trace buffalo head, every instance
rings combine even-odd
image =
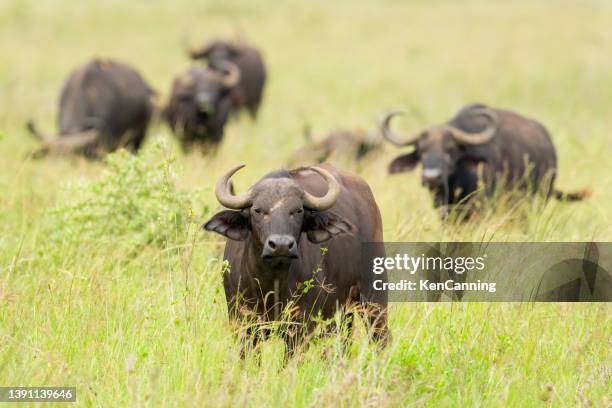
[[[348,232],[352,229],[348,222],[327,211],[335,204],[340,194],[340,185],[333,175],[319,167],[309,168],[322,176],[327,185],[327,193],[321,197],[314,196],[305,191],[291,176],[289,172],[279,172],[271,174],[255,184],[246,192],[240,195],[234,195],[230,188],[230,177],[245,165],[241,165],[233,168],[219,179],[216,186],[216,197],[220,204],[231,209],[219,212],[203,225],[206,230],[213,231],[234,240],[240,241],[249,239],[265,261],[277,264],[287,264],[299,256],[300,237],[304,231],[310,242],[321,243],[340,233]]]
[[[233,63],[225,62],[223,71],[212,70],[202,67],[195,67],[191,68],[176,78],[173,84],[170,101],[163,112],[173,131],[182,133],[184,145],[196,141],[205,141],[209,139],[214,142],[218,142],[222,134],[222,130],[227,118],[231,104],[230,97],[230,92],[240,79],[240,74],[238,69]]]
[[[466,159],[466,150],[471,146],[483,145],[489,142],[494,138],[498,128],[498,121],[497,114],[489,108],[476,104],[465,109],[458,115],[482,116],[487,122],[481,130],[475,133],[469,133],[449,123],[427,129],[410,137],[401,137],[390,130],[390,120],[402,112],[395,112],[387,114],[382,123],[381,128],[383,136],[392,143],[398,146],[414,146],[414,150],[410,153],[398,157],[392,161],[389,167],[389,173],[393,174],[414,169],[418,163],[422,162],[422,183],[435,193],[439,193],[448,185],[448,181],[454,174],[460,161]]]

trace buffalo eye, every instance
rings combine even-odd
[[[299,215],[303,213],[303,209],[301,208],[297,208],[299,209],[292,210],[290,213],[291,216]]]
[[[268,215],[268,211],[266,211],[260,208],[254,208],[253,210],[257,216],[264,216]]]

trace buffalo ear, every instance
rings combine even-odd
[[[245,240],[248,236],[250,229],[249,217],[242,211],[225,210],[216,214],[209,220],[203,224],[202,228],[208,231],[212,231],[233,240],[240,241]]]
[[[354,226],[342,218],[334,214],[327,212],[307,212],[304,223],[303,231],[306,232],[309,241],[313,243],[319,243],[324,242],[330,239],[334,236],[343,233],[348,233],[354,230]]]
[[[416,167],[420,159],[418,152],[414,151],[414,152],[408,154],[402,155],[393,160],[389,166],[388,171],[390,174],[394,174],[412,170]]]

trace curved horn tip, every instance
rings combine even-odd
[[[229,170],[218,179],[215,189],[215,195],[219,203],[228,208],[235,209],[242,209],[248,207],[251,202],[251,194],[247,190],[247,192],[237,196],[233,194],[230,188],[231,178],[236,172],[246,166],[245,164],[239,164]]]
[[[329,173],[328,171],[319,166],[314,166],[308,166],[308,170],[309,169],[323,176],[327,176]]]
[[[385,114],[381,123],[384,126],[388,126],[389,123],[392,118],[398,116],[403,116],[407,114],[403,111],[396,110],[398,111],[392,111]]]
[[[386,116],[387,117],[391,118],[392,117],[400,115],[405,115],[406,113],[405,111],[397,110],[396,111],[392,111],[387,113]]]
[[[309,169],[316,172],[326,180],[328,188],[327,193],[322,197],[316,197],[304,191],[304,203],[305,207],[318,211],[323,211],[332,207],[337,201],[340,194],[340,185],[338,181],[330,172],[323,168],[318,166],[310,166]]]
[[[393,117],[401,115],[405,115],[406,113],[402,111],[394,111],[386,114],[380,126],[380,130],[382,134],[383,138],[387,140],[395,145],[400,147],[409,145],[414,144],[418,141],[420,134],[414,135],[408,138],[404,138],[394,133],[390,128],[390,122]]]
[[[220,177],[218,181],[219,185],[223,179],[227,179],[227,182],[229,182],[231,177],[238,171],[246,166],[246,164],[242,163],[244,164],[238,164],[231,168]]]
[[[333,177],[329,171],[318,165],[311,165],[313,166],[308,166],[309,169],[316,172],[321,175],[325,178]]]
[[[483,115],[489,118],[491,123],[482,131],[475,133],[468,133],[454,126],[448,126],[455,139],[460,143],[467,145],[475,145],[488,143],[490,141],[495,137],[499,124],[499,119],[497,114],[493,109],[486,107],[476,107],[471,109],[471,113],[477,115]]]
[[[247,166],[246,165],[245,163],[241,163],[243,164],[239,164],[235,166],[230,170],[232,173],[237,171]]]
[[[220,68],[227,71],[223,80],[223,84],[228,88],[236,86],[239,82],[241,78],[241,73],[239,67],[235,63],[228,61],[221,61],[220,64]]]

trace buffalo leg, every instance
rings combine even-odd
[[[135,132],[135,134],[134,138],[130,140],[126,147],[131,153],[138,153],[140,149],[145,138],[146,132],[146,128],[142,129],[140,129]]]

